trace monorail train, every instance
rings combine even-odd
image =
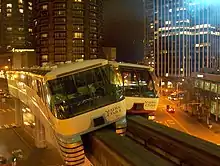
[[[7,72],[7,77],[9,81],[11,81],[9,89],[11,89],[10,93],[16,95],[14,89],[21,91],[32,100],[33,96],[35,96],[34,102],[39,101],[37,105],[46,117],[46,118],[52,125],[59,145],[65,161],[67,165],[78,164],[84,161],[83,148],[78,143],[81,142],[81,135],[98,129],[107,125],[115,123],[116,125],[116,131],[120,134],[124,134],[126,127],[126,111],[125,98],[123,94],[123,90],[120,84],[120,75],[116,74],[111,64],[106,60],[98,59],[96,60],[86,60],[81,62],[77,62],[69,64],[65,64],[49,70],[35,69],[26,69],[10,71]],[[43,106],[45,103],[47,106],[44,110]],[[72,156],[77,156],[78,152],[80,155],[76,158]],[[31,91],[36,91],[37,97],[33,92]],[[39,104],[41,100],[44,104]],[[11,82],[17,79],[17,82]]]
[[[135,64],[128,63],[124,63],[112,61],[110,62],[114,67],[115,72],[121,74],[122,76],[123,87],[124,93],[126,100],[126,105],[127,113],[130,114],[136,114],[146,116],[150,120],[154,120],[155,118],[155,112],[157,108],[159,100],[156,89],[155,85],[155,81],[153,79],[153,68],[147,66]]]

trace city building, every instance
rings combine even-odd
[[[153,11],[154,7],[153,4],[154,0],[144,0],[145,22],[146,27],[145,28],[145,33],[146,39],[145,37],[146,42],[145,45],[145,52],[144,61],[143,59],[144,64],[148,65],[152,67],[154,67],[154,49],[154,9]]]
[[[5,53],[9,51],[9,52],[14,48],[33,48],[32,43],[33,39],[32,24],[32,0],[1,0],[0,3],[0,53]]]
[[[220,48],[219,47],[220,35],[220,31],[219,8],[219,3],[211,1],[205,0],[178,0],[174,1],[168,0],[154,0],[154,38],[155,68],[157,76],[171,76],[186,77],[191,75],[191,72],[199,71],[203,68],[218,67],[219,65]]]
[[[103,47],[103,51],[105,56],[107,60],[110,60],[115,61],[116,59],[116,48],[112,47]]]
[[[209,125],[210,121],[210,120],[219,121],[220,117],[220,84],[219,82],[220,78],[220,74],[219,70],[213,69],[203,69],[199,72],[193,72],[190,79],[189,77],[187,82],[188,86],[186,87],[187,89],[188,97],[187,104],[192,107],[194,106],[194,114],[199,116],[201,118],[205,118],[205,121],[207,118],[207,122]]]
[[[103,39],[102,35],[103,21],[103,0],[50,0],[48,1],[36,0],[34,4],[34,33],[36,34],[35,39],[36,51],[38,59],[37,60],[39,65],[44,65],[48,63],[62,63],[68,61],[74,61],[80,59],[92,59],[99,58],[103,57],[103,53],[101,45]]]

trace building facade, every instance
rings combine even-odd
[[[32,48],[33,37],[32,12],[33,7],[32,6],[32,0],[0,0],[0,49],[0,53],[4,53],[10,51],[14,48]]]
[[[187,95],[192,99],[187,102],[188,104],[191,103],[195,106],[194,111],[193,109],[195,115],[197,115],[201,118],[205,118],[205,119],[209,125],[210,121],[210,120],[219,121],[220,115],[220,86],[219,82],[220,76],[220,72],[214,69],[210,70],[210,68],[208,71],[194,72],[193,71],[192,76],[193,77],[189,78],[191,83],[189,88],[187,92],[191,94]]]
[[[145,49],[144,64],[148,65],[152,67],[154,67],[154,49],[154,6],[153,4],[154,0],[144,0],[145,22],[146,27],[145,28],[146,32],[145,33],[146,38],[144,39],[146,40],[145,45]]]
[[[36,51],[39,65],[44,65],[48,63],[60,63],[68,61],[74,61],[80,59],[93,59],[102,57],[103,55],[101,44],[102,43],[103,13],[103,7],[102,0],[40,0],[36,0],[34,4],[34,8],[36,9],[34,13],[34,31],[36,35],[35,43],[36,47]]]
[[[159,76],[173,76],[186,77],[191,75],[191,72],[196,72],[205,67],[211,67],[218,66],[219,64],[220,48],[219,50],[220,32],[220,20],[218,19],[220,10],[218,10],[219,4],[210,3],[206,0],[174,0],[176,1],[168,0],[154,0],[154,41],[155,63],[156,74]]]
[[[116,48],[114,47],[103,47],[103,51],[105,56],[107,60],[115,61],[116,59]]]

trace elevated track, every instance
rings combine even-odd
[[[94,166],[174,166],[175,164],[164,159],[149,151],[129,138],[120,136],[118,135],[113,131],[106,129],[104,129],[87,135],[84,140],[85,150],[87,158],[92,162]]]
[[[149,121],[142,117],[138,116],[132,116],[128,118],[128,123],[127,136],[128,136],[152,152],[161,156],[162,157],[171,161],[178,165],[202,166],[220,166],[220,147],[214,144],[176,130],[151,121]]]

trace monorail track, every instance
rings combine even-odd
[[[177,165],[196,166],[220,166],[220,149],[217,145],[207,142],[195,137],[167,127],[156,123],[151,121],[147,121],[145,118],[138,116],[132,116],[128,117],[128,121],[127,136],[134,140],[140,144],[147,149],[162,157],[167,159],[173,162]]]
[[[117,135],[115,132],[107,129],[103,129],[95,132],[87,135],[84,140],[85,150],[87,158],[92,162],[94,166],[174,166],[175,164],[164,159],[149,151],[129,138]]]

